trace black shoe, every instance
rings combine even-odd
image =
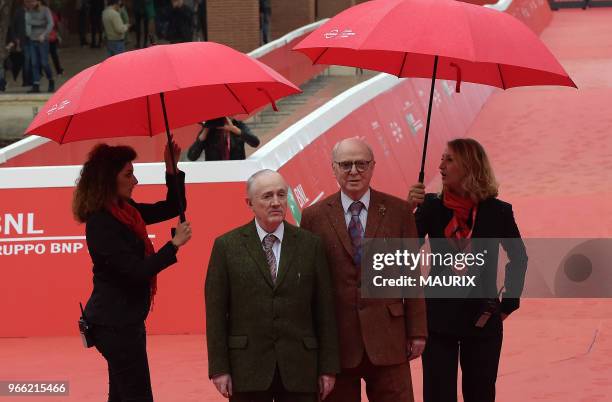
[[[33,84],[31,89],[26,92],[28,93],[40,93],[40,89],[38,84]]]
[[[55,81],[53,80],[49,80],[49,83],[47,92],[51,93],[55,91]]]

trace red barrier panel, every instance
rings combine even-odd
[[[6,161],[1,167],[53,166],[70,165],[76,165],[81,164],[85,161],[87,154],[96,143],[104,142],[114,146],[119,144],[132,146],[137,152],[139,162],[159,162],[167,141],[165,135],[161,134],[153,137],[126,137],[122,138],[84,141],[60,145],[54,142],[50,141]],[[199,129],[199,125],[195,125],[173,130],[174,137],[178,144],[185,150],[192,144]]]
[[[73,188],[0,190],[2,202],[0,245],[0,304],[4,323],[0,328],[0,337],[72,335],[77,333],[76,321],[79,315],[78,301],[87,302],[92,286],[91,262],[84,239],[84,225],[77,225],[71,217],[70,207]],[[250,219],[251,215],[244,201],[245,191],[244,183],[189,184],[187,218],[195,224],[192,241],[180,250],[177,264],[160,273],[158,281],[158,292],[148,325],[152,333],[191,333],[202,332],[204,327],[203,288],[205,271],[214,237]],[[165,185],[147,185],[136,187],[135,200],[154,202],[165,196]],[[177,222],[168,222],[147,227],[157,249],[170,239],[170,229]],[[27,241],[7,241],[21,238]]]

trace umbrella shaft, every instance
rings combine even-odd
[[[167,116],[164,93],[160,92],[160,97],[166,132],[169,152],[171,160],[173,172],[173,180],[175,180],[175,187],[176,191],[177,201],[179,208],[180,221],[185,222],[184,206],[182,200],[181,191],[178,184],[178,173],[176,167],[176,162],[174,158],[174,151],[172,145],[171,147],[172,142],[168,119]]]
[[[421,165],[418,182],[423,183],[424,181],[424,169],[425,165],[428,142],[429,131],[430,127],[430,123],[435,85],[437,71],[438,61],[438,57],[436,54],[434,61],[432,80],[431,85],[429,102],[427,119],[423,150]]]

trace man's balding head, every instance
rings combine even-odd
[[[343,192],[352,199],[356,201],[360,199],[368,190],[373,173],[375,162],[372,150],[368,144],[357,138],[349,138],[340,141],[335,145],[332,151],[333,169],[337,180]]]
[[[274,232],[278,226],[282,223],[285,218],[287,206],[288,187],[283,177],[279,173],[269,169],[264,169],[253,174],[247,181],[247,204],[254,214],[260,226],[269,233]]]

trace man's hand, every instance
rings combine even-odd
[[[420,337],[415,338],[411,338],[407,343],[407,353],[409,360],[415,359],[422,355],[426,344],[426,338]]]
[[[329,395],[333,389],[335,384],[335,375],[322,375],[320,376],[319,377],[319,383],[320,399],[323,400]]]
[[[233,391],[232,390],[232,382],[230,374],[221,374],[223,375],[218,375],[212,378],[213,383],[222,396],[229,399],[232,395]]]
[[[45,34],[41,34],[38,38],[38,39],[40,42],[44,42],[45,40]]]
[[[225,125],[222,127],[220,128],[227,131],[228,131],[233,134],[238,135],[242,134],[241,133],[241,130],[233,124],[230,118],[229,117],[225,117],[226,121]]]

